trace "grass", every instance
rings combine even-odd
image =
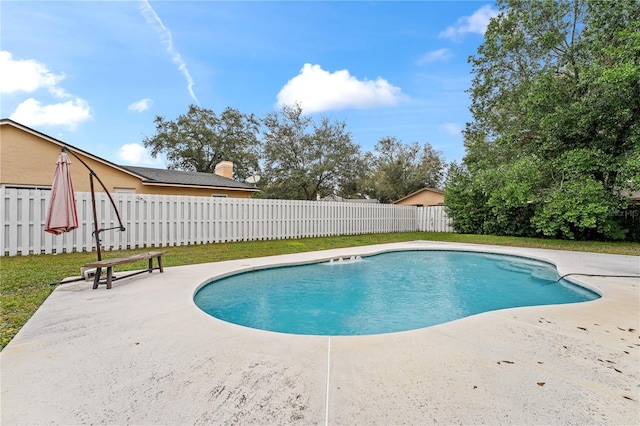
[[[170,253],[162,260],[166,267],[204,263],[227,260],[296,253],[347,247],[417,240],[424,240],[566,250],[628,255],[640,255],[640,245],[635,243],[581,242],[576,241],[438,233],[409,232],[409,233],[373,234],[311,238],[292,240],[257,241],[184,246],[166,248]],[[96,254],[92,252],[83,252],[54,255],[39,255],[3,257],[0,261],[0,349],[4,348],[40,306],[55,288],[50,283],[58,282],[67,277],[78,276],[80,267],[86,263],[96,260]],[[138,252],[148,251],[148,249],[106,252],[103,257],[108,258],[118,257]],[[146,268],[146,261],[121,266],[121,270],[132,270]]]

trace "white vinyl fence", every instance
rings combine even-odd
[[[451,225],[451,220],[447,215],[444,206],[430,206],[428,207],[424,207],[416,208],[416,230],[423,232],[453,233],[455,231]]]
[[[112,194],[126,230],[122,232],[113,229],[100,233],[103,249],[110,250],[149,247],[160,247],[238,241],[283,239],[325,236],[419,231],[438,232],[454,232],[442,207],[419,208],[410,206],[332,202],[222,198],[136,194]],[[44,232],[44,224],[50,194],[48,190],[0,188],[0,215],[3,219],[0,235],[2,245],[1,256],[88,251],[94,250],[91,193],[75,192],[80,228],[58,236]],[[117,217],[105,193],[96,193],[99,228],[104,229],[118,226]]]

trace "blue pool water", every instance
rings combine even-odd
[[[554,267],[542,262],[510,256],[452,251],[397,251],[359,259],[274,268],[242,273],[210,282],[197,292],[194,299],[197,306],[209,314],[224,321],[259,329],[296,334],[325,335],[361,335],[386,333],[416,329],[443,323],[483,312],[514,307],[581,302],[597,299],[598,294],[565,281],[555,282],[559,277]]]

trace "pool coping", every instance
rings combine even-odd
[[[465,250],[515,255],[553,263],[561,276],[568,272],[640,274],[640,257],[481,245],[416,241],[166,268],[163,274],[142,275],[114,282],[113,289],[91,290],[91,282],[59,286],[0,355],[2,362],[2,424],[324,424],[526,423],[531,424],[631,424],[640,422],[640,280],[626,278],[572,277],[572,281],[600,292],[601,299],[576,304],[518,308],[485,313],[418,330],[370,336],[301,336],[255,330],[217,320],[200,311],[192,301],[196,290],[214,276],[261,268],[276,261],[281,266],[403,249]]]

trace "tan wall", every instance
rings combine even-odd
[[[0,151],[0,183],[6,185],[28,185],[51,186],[56,161],[61,151],[61,146],[37,136],[9,125],[1,125],[0,130]],[[127,175],[81,155],[80,156],[95,172],[111,191],[114,187],[125,187],[137,189],[140,185],[140,181],[134,177]],[[70,169],[75,190],[85,192],[90,190],[89,183],[89,172],[77,159],[70,155],[71,164]]]
[[[53,142],[10,125],[0,125],[0,184],[10,186],[39,186],[50,187],[52,183],[56,162],[62,147]],[[224,195],[237,198],[251,198],[252,192],[205,188],[198,188],[149,185],[143,185],[140,178],[136,176],[107,164],[97,161],[76,152],[79,157],[92,169],[111,193],[119,189],[133,190],[139,194],[156,194],[201,196]],[[70,168],[75,191],[84,192],[90,192],[90,185],[89,172],[85,166],[73,156],[69,155],[72,164]],[[94,179],[94,187],[97,192],[104,192],[98,181]]]
[[[206,188],[179,187],[152,185],[142,185],[142,188],[135,193],[144,194],[155,194],[174,195],[197,196],[203,196],[208,197],[216,195],[217,196],[221,196],[225,195],[230,198],[250,198],[253,192],[249,192],[240,190],[236,191],[231,190]]]
[[[403,200],[395,203],[401,205],[414,205],[431,206],[440,204],[444,202],[444,195],[440,193],[425,190],[406,198]]]

